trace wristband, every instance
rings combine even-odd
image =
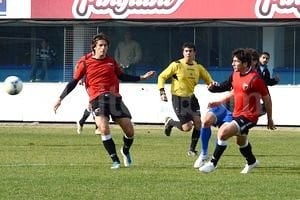
[[[164,88],[162,88],[161,87],[160,92],[161,97],[162,95],[166,95]]]

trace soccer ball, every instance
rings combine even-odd
[[[5,79],[4,84],[4,88],[5,92],[6,92],[10,95],[15,95],[19,94],[22,90],[23,86],[22,80],[18,77],[16,76],[9,76]]]

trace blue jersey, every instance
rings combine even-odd
[[[216,118],[216,123],[215,121],[214,126],[219,127],[224,123],[227,122],[231,122],[232,120],[232,112],[227,109],[224,105],[221,105],[219,106],[208,109],[210,110],[207,111],[213,113]]]

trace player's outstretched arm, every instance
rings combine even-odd
[[[140,76],[140,80],[146,80],[154,76],[156,73],[155,71],[149,71],[144,74]]]
[[[63,91],[60,96],[56,103],[55,102],[54,109],[55,114],[57,110],[61,104],[61,101],[75,88],[78,82],[79,81],[74,79],[72,80],[68,83]]]
[[[123,73],[119,76],[118,77],[121,81],[126,82],[137,82],[142,80],[146,80],[154,76],[155,75],[155,71],[149,71],[144,74],[139,76],[137,76]]]
[[[231,74],[228,79],[220,83],[215,83],[211,84],[208,86],[208,90],[213,93],[218,93],[222,92],[229,91],[232,89],[232,74]]]

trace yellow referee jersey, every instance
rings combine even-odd
[[[203,80],[207,85],[214,81],[213,80],[207,70],[200,64],[193,60],[193,64],[186,64],[183,59],[179,59],[181,60],[174,61],[163,71],[162,71],[158,77],[158,89],[164,88],[165,82],[170,78],[172,78],[171,87],[171,94],[177,96],[186,97],[190,96],[194,93],[194,89],[197,84],[198,84],[200,80]]]

